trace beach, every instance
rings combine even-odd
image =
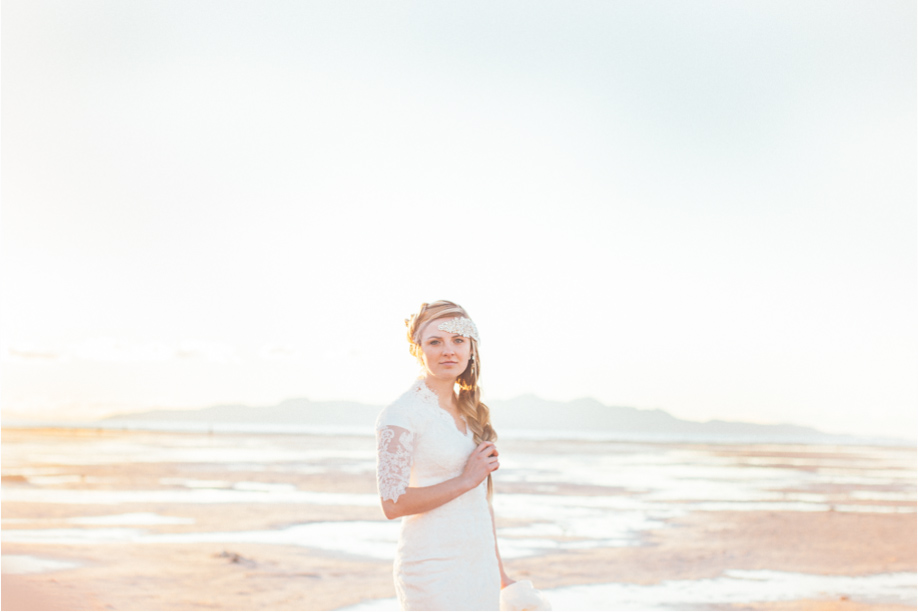
[[[2,435],[2,609],[155,610],[208,609],[352,610],[396,609],[391,570],[399,521],[385,521],[375,491],[375,444],[371,436],[347,436],[4,428]],[[500,439],[502,464],[495,476],[495,508],[500,549],[510,577],[531,580],[560,609],[659,609],[916,610],[916,455],[914,447],[783,444],[700,444],[598,441],[531,440]]]

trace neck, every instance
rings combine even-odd
[[[428,374],[425,378],[426,385],[447,405],[452,405],[455,401],[454,386],[457,379],[445,379],[437,378]]]

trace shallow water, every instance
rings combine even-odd
[[[613,583],[582,585],[542,590],[555,610],[702,610],[721,604],[738,603],[791,601],[806,599],[837,599],[844,596],[853,601],[866,602],[878,601],[916,607],[916,575],[912,573],[896,573],[861,576],[839,576],[770,571],[729,570],[718,577],[709,579],[664,581],[654,585],[639,585],[623,583]],[[339,609],[352,611],[377,610],[400,610],[397,600],[393,599],[369,600],[357,605]]]
[[[391,561],[394,557],[400,525],[399,521],[333,521],[301,524],[279,529],[180,533],[176,534],[154,534],[140,529],[116,528],[73,529],[69,528],[31,529],[8,530],[1,534],[4,543],[52,544],[70,545],[77,544],[129,544],[196,543],[249,543],[291,545],[380,560]],[[537,555],[543,552],[583,547],[583,543],[534,538],[513,538],[501,542],[502,557],[509,558]],[[109,521],[95,524],[138,525],[142,523],[121,521],[114,517]],[[601,545],[601,540],[586,543]]]
[[[34,556],[30,555],[1,555],[0,560],[1,570],[3,574],[29,574],[50,572],[76,568],[80,567],[80,563]]]
[[[2,502],[20,502],[82,505],[159,504],[226,504],[230,503],[253,504],[309,504],[325,506],[363,506],[374,507],[379,505],[379,498],[374,494],[351,494],[302,491],[292,488],[281,491],[275,490],[266,491],[229,488],[207,488],[195,487],[188,490],[172,489],[128,490],[40,489],[4,487],[2,491]]]
[[[165,516],[154,513],[145,512],[139,513],[128,513],[113,515],[78,517],[68,519],[67,522],[71,524],[84,525],[182,525],[194,524],[195,520],[191,518],[181,517]]]
[[[42,552],[64,544],[89,547],[181,543],[257,543],[295,546],[390,563],[395,552],[400,522],[380,520],[326,521],[235,531],[209,531],[206,512],[194,512],[198,520],[183,515],[178,506],[228,504],[379,508],[379,499],[374,491],[375,445],[372,438],[304,440],[289,436],[183,436],[145,434],[137,439],[86,438],[26,442],[3,446],[2,503],[21,502],[56,505],[51,515],[66,513],[63,518],[3,519],[2,543],[40,544]],[[796,445],[709,446],[701,447],[613,443],[585,445],[545,442],[545,452],[533,452],[533,444],[502,447],[502,467],[496,475],[495,513],[513,524],[498,531],[502,556],[509,559],[591,548],[639,546],[648,530],[668,528],[668,520],[696,512],[733,511],[916,513],[916,469],[914,448],[839,447]],[[663,582],[647,586],[613,583],[551,589],[547,593],[557,609],[703,609],[717,602],[768,601],[849,596],[915,605],[915,574],[882,574],[858,577],[731,571],[712,579]],[[4,555],[4,573],[67,570],[55,559]],[[340,475],[364,488],[365,493],[340,493],[305,490],[311,475]],[[148,463],[165,463],[169,475],[131,486],[131,469],[150,470]],[[352,609],[398,609],[394,599]],[[173,525],[194,525],[190,533],[158,533]],[[502,484],[528,493],[501,492]]]
[[[813,447],[802,445],[759,445],[741,448],[622,444],[579,446],[567,444],[564,452],[503,452],[494,504],[497,515],[524,524],[500,529],[501,551],[508,558],[538,555],[550,551],[639,545],[644,531],[666,527],[666,520],[699,511],[742,511],[915,513],[915,451],[907,448]],[[84,505],[169,505],[252,504],[379,507],[376,493],[339,493],[308,491],[283,481],[283,474],[358,474],[374,482],[375,459],[372,439],[302,441],[295,438],[262,436],[245,437],[145,435],[135,441],[91,437],[4,445],[3,475],[21,479],[2,485],[2,502]],[[70,529],[35,529],[41,522],[3,520],[2,542],[82,543],[179,541],[184,542],[281,542],[371,558],[392,559],[398,522],[355,521],[303,524],[283,529],[160,535],[131,527],[194,523],[186,517],[166,517],[150,511],[125,514],[69,517]],[[114,478],[80,474],[79,467],[118,462],[188,464],[189,477],[163,477],[157,482],[162,488],[134,489],[114,486]],[[561,486],[608,487],[590,495],[558,495]],[[270,472],[275,483],[232,479],[239,469],[248,475]],[[538,493],[500,493],[500,483],[523,484]],[[193,478],[198,462],[206,463],[206,475],[227,478]]]
[[[394,555],[400,525],[398,521],[338,521],[308,523],[277,529],[223,532],[219,531],[170,534],[158,534],[131,528],[98,528],[74,529],[66,528],[5,530],[2,534],[3,541],[8,543],[101,544],[114,543],[151,544],[174,543],[256,543],[300,546],[383,560],[391,560]],[[116,525],[141,524],[111,520],[108,524]]]
[[[820,511],[915,512],[915,454],[913,449],[845,447],[819,450],[844,453],[837,457],[786,457],[794,448],[760,444],[754,451],[775,456],[725,456],[708,447],[696,449],[658,447],[653,452],[634,444],[634,452],[622,452],[622,445],[611,445],[609,453],[505,453],[497,483],[522,483],[551,493],[559,484],[610,487],[625,493],[612,496],[610,508],[639,510],[653,514],[665,511],[669,501],[694,505],[694,509]],[[373,477],[375,462],[371,442],[354,441],[355,448],[279,448],[264,438],[236,440],[207,437],[204,441],[160,434],[160,446],[147,439],[135,445],[108,439],[17,445],[15,453],[4,453],[3,474],[23,477],[32,487],[3,486],[3,500],[49,503],[300,503],[376,506],[373,494],[344,496],[297,491],[291,484],[166,478],[159,482],[170,489],[137,490],[113,490],[82,488],[78,485],[105,485],[107,479],[83,475],[68,466],[140,462],[193,463],[204,461],[219,470],[304,474],[343,473]],[[900,504],[869,505],[873,501]],[[843,487],[844,493],[831,491]]]
[[[17,444],[17,455],[28,459],[28,465],[44,464],[65,465],[101,465],[143,463],[212,463],[216,464],[243,463],[258,465],[286,462],[345,460],[367,460],[368,452],[360,449],[333,449],[286,448],[267,443],[261,438],[244,438],[224,439],[217,437],[191,440],[159,433],[155,439],[149,436],[133,441],[103,438],[91,439],[55,440],[53,444],[25,443]],[[4,475],[12,470],[4,465]],[[374,459],[371,451],[368,458]]]

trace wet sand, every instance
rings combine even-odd
[[[292,435],[216,435],[40,429],[3,431],[3,592],[2,609],[153,610],[216,609],[331,610],[394,597],[391,574],[392,530],[376,505],[371,438]],[[498,531],[501,548],[518,551],[504,559],[508,573],[546,590],[613,583],[640,589],[718,579],[737,571],[797,573],[810,576],[874,576],[916,573],[915,449],[842,448],[793,445],[696,445],[507,441],[499,443],[507,464],[498,474]],[[870,610],[916,609],[913,588],[911,599],[867,592],[818,592],[802,597],[709,601],[694,609]],[[625,472],[561,478],[550,466],[526,459],[514,464],[513,458],[590,456],[631,466]],[[577,517],[589,511],[588,520],[631,516],[633,521],[594,541],[584,536]],[[513,509],[528,504],[532,498],[569,503],[540,518]],[[348,530],[369,529],[365,546],[345,543],[346,535],[330,529],[340,522]],[[675,483],[690,481],[695,473],[698,484],[671,495]],[[42,560],[72,563],[70,567],[41,567]],[[755,504],[743,503],[743,494],[760,497]],[[319,523],[320,533],[297,530]],[[635,486],[643,478],[661,485]],[[756,477],[762,482],[758,489],[747,488]],[[632,459],[665,456],[666,461]]]

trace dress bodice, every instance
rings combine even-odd
[[[476,446],[471,430],[466,422],[466,433],[459,431],[452,415],[440,406],[437,395],[427,386],[423,379],[418,379],[402,396],[381,412],[375,425],[379,436],[378,475],[380,479],[380,494],[385,499],[397,500],[407,486],[422,487],[440,483],[460,475],[469,456]]]

